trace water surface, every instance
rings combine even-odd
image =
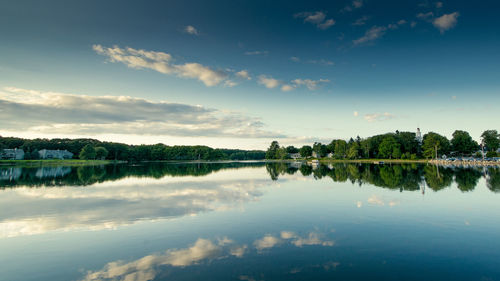
[[[0,280],[445,280],[500,280],[500,168],[459,168],[428,165],[376,165],[338,164],[315,167],[293,163],[252,163],[196,163],[121,165],[86,167],[46,167],[32,168],[0,167]]]

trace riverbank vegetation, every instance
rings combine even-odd
[[[38,151],[43,149],[56,150],[67,150],[73,154],[75,159],[90,160],[114,160],[135,162],[144,161],[192,160],[261,160],[265,158],[265,152],[257,150],[221,149],[216,149],[205,146],[169,146],[164,144],[144,145],[128,145],[123,143],[111,142],[104,142],[94,139],[27,139],[11,137],[0,137],[0,150],[10,148],[19,148],[24,150],[26,160],[38,160]]]
[[[500,146],[499,133],[495,130],[486,130],[481,136],[482,143],[480,145],[472,138],[468,132],[462,130],[458,130],[453,133],[451,141],[445,136],[431,131],[420,138],[415,132],[402,132],[398,131],[374,136],[363,139],[358,136],[347,141],[340,139],[334,139],[329,144],[324,144],[317,142],[311,146],[307,145],[297,148],[293,146],[281,147],[277,141],[273,141],[266,152],[266,159],[281,159],[300,158],[304,159],[311,158],[315,158],[319,159],[324,158],[342,160],[377,159],[396,159],[405,160],[436,159],[445,156],[450,156],[463,157],[467,156],[482,157],[481,148],[486,152],[486,157],[497,157],[497,151]]]
[[[27,167],[50,166],[69,166],[67,167],[84,166],[88,165],[90,166],[111,164],[112,163],[122,163],[125,161],[103,160],[91,160],[69,159],[49,159],[45,160],[0,160],[0,166],[5,166]]]

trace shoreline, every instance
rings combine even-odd
[[[126,161],[104,160],[91,160],[69,159],[62,160],[58,159],[53,159],[49,160],[0,160],[0,166],[18,166],[29,167],[52,166],[92,166],[112,164],[118,164],[127,163]]]

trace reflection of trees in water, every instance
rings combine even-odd
[[[302,175],[304,176],[308,176],[312,174],[312,170],[313,170],[311,166],[307,165],[301,165],[301,167],[299,169]]]
[[[445,168],[437,166],[431,165],[427,165],[424,169],[425,180],[427,184],[432,190],[437,191],[445,188],[450,186],[453,181],[453,170],[450,168]]]
[[[496,192],[500,192],[500,168],[489,168],[487,172],[487,186],[491,191]]]
[[[282,162],[263,163],[259,162],[229,162],[227,163],[151,163],[139,165],[121,165],[85,166],[67,169],[65,173],[48,173],[54,176],[40,178],[40,168],[22,168],[20,175],[0,178],[0,188],[20,186],[83,186],[101,182],[118,180],[127,177],[161,178],[165,176],[179,177],[186,176],[204,176],[222,170],[249,167],[265,167],[272,180],[277,180],[280,176],[297,174],[298,170],[304,176],[312,176],[316,179],[330,178],[335,182],[344,182],[349,181],[360,186],[368,184],[384,188],[415,191],[419,189],[424,184],[436,192],[452,185],[454,178],[460,191],[470,191],[474,189],[483,173],[477,168],[454,168],[431,165],[406,164],[382,165],[351,163],[337,163],[326,165],[319,165],[314,167],[305,164]],[[487,187],[494,192],[500,192],[500,169],[495,167],[486,170],[486,177]],[[8,174],[6,169],[13,168],[0,168],[0,174]]]
[[[425,184],[434,191],[438,191],[452,185],[454,177],[458,187],[462,191],[470,191],[474,189],[483,173],[478,169],[474,168],[454,168],[431,165],[405,164],[381,165],[350,163],[336,163],[334,164],[314,166],[303,164],[299,169],[303,176],[308,176],[312,174],[314,178],[318,180],[327,177],[331,178],[335,182],[344,182],[349,181],[354,184],[358,183],[360,187],[364,184],[369,184],[384,188],[414,191],[418,191]],[[296,173],[296,169],[291,169],[288,163],[283,162],[281,163],[272,163],[266,164],[267,171],[270,175],[272,180],[277,180],[280,175]],[[496,168],[489,169],[488,186],[492,191],[500,192],[500,169]]]
[[[158,179],[167,176],[179,177],[186,176],[204,176],[220,170],[241,168],[246,167],[262,167],[265,163],[253,162],[232,162],[228,163],[151,163],[139,165],[115,165],[93,166],[83,166],[70,169],[68,173],[55,175],[54,177],[40,177],[40,168],[20,168],[22,173],[14,179],[12,178],[4,179],[0,178],[0,190],[6,187],[27,186],[83,186],[101,182],[118,180],[127,177],[139,177],[154,178]],[[4,170],[9,168],[0,168],[0,174]],[[294,168],[295,172],[299,168]]]
[[[278,179],[280,175],[284,175],[287,174],[292,175],[296,173],[296,172],[300,169],[285,162],[271,162],[264,165],[266,165],[266,169],[270,176],[272,180],[276,180]]]
[[[467,169],[462,169],[460,173],[456,173],[455,178],[455,180],[459,189],[464,192],[470,191],[474,190],[474,189],[477,184],[479,179],[482,175],[483,174],[479,171],[475,169],[471,168],[465,168]]]

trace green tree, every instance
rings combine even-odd
[[[349,149],[347,153],[347,157],[350,159],[357,159],[359,155],[360,149],[360,144],[359,146],[358,142],[354,142],[350,145]]]
[[[396,140],[394,136],[391,135],[384,138],[379,147],[379,156],[383,158],[390,158],[390,159],[394,158],[401,157],[400,145]]]
[[[371,138],[366,138],[368,139],[363,139],[361,142],[361,149],[365,158],[369,158],[371,157],[372,147],[373,149]]]
[[[311,156],[312,154],[312,147],[310,146],[305,145],[300,148],[299,152],[302,158],[306,158]]]
[[[286,147],[287,154],[288,153],[298,153],[299,151],[299,149],[293,146],[290,146]]]
[[[336,140],[335,143],[334,154],[336,158],[340,158],[341,159],[346,157],[347,151],[347,142],[344,140]]]
[[[282,147],[277,150],[275,155],[275,159],[287,159],[288,157],[288,153],[286,148]]]
[[[446,137],[433,132],[428,132],[430,133],[425,134],[423,138],[423,142],[422,147],[424,157],[429,158],[435,158],[440,156],[449,152],[450,146],[449,140]]]
[[[93,145],[89,144],[86,144],[82,149],[79,155],[80,160],[81,159],[88,160],[95,159],[96,157],[96,151]]]
[[[417,154],[419,147],[419,143],[416,138],[416,134],[413,132],[399,132],[396,136],[397,141],[401,144],[401,153],[404,153]]]
[[[481,136],[482,140],[488,151],[497,151],[500,146],[500,136],[497,130],[487,130],[483,132]]]
[[[277,152],[280,147],[278,142],[273,140],[270,146],[266,152],[266,154],[265,158],[268,159],[277,159]]]
[[[108,152],[109,153],[107,149],[103,147],[96,147],[95,150],[96,159],[104,160],[108,156]]]
[[[312,148],[313,150],[316,154],[318,158],[320,158],[325,157],[327,153],[327,149],[326,145],[324,145],[318,142],[315,142]]]
[[[453,136],[451,141],[452,147],[452,149],[462,155],[469,155],[476,151],[478,148],[478,144],[472,138],[467,131],[457,130],[453,133],[452,137]]]

